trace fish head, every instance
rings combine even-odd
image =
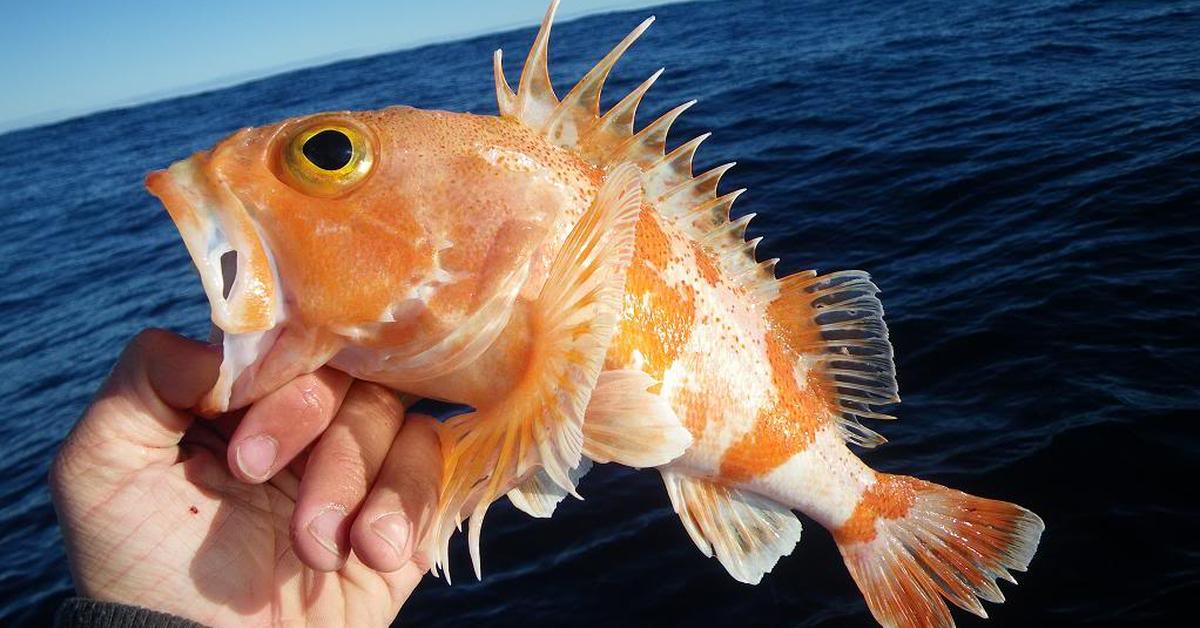
[[[544,146],[517,124],[491,117],[395,107],[379,111],[325,113],[290,119],[275,125],[239,130],[216,146],[147,176],[147,187],[165,204],[199,271],[215,325],[224,333],[225,359],[215,405],[223,409],[243,405],[269,385],[249,381],[270,372],[272,386],[297,369],[311,370],[338,357],[338,365],[358,376],[395,381],[440,375],[480,352],[481,339],[494,338],[528,277],[533,258],[578,187],[555,177]],[[270,359],[291,364],[288,368],[263,363]]]

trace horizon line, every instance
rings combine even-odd
[[[360,60],[392,54],[413,51],[432,46],[478,39],[486,36],[513,32],[539,26],[542,18],[538,17],[531,25],[523,22],[502,25],[494,28],[411,41],[395,47],[350,49],[297,61],[234,74],[177,88],[158,90],[91,107],[68,111],[58,109],[0,122],[0,136],[59,124],[96,115],[229,89],[301,70],[324,67],[347,61]],[[558,16],[555,21],[556,26],[588,17],[632,11],[639,8],[647,8],[698,1],[694,0],[659,0],[654,4],[645,7],[637,0],[627,0],[622,5]]]

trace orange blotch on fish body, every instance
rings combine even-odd
[[[657,210],[651,207],[643,207],[635,232],[635,260],[641,260],[660,270],[665,268],[670,257],[671,243],[658,221]]]
[[[673,406],[682,410],[681,419],[684,426],[691,434],[697,441],[703,436],[710,416],[716,412],[717,406],[711,399],[711,395],[705,390],[695,391],[684,389],[678,392]]]
[[[695,325],[696,311],[696,292],[690,285],[670,286],[661,275],[669,255],[669,241],[653,216],[644,213],[638,224],[634,260],[628,272],[621,319],[615,336],[606,358],[606,368],[627,368],[637,365],[639,355],[641,369],[660,383],[666,371],[681,354],[691,337]]]
[[[777,404],[772,404],[759,409],[753,428],[732,444],[723,454],[719,472],[721,478],[730,482],[743,482],[765,474],[784,463],[806,445],[805,440],[811,440],[802,426],[794,425]]]
[[[766,336],[767,357],[771,370],[776,397],[773,402],[760,408],[752,428],[726,450],[721,460],[720,477],[731,482],[743,482],[766,475],[809,446],[815,438],[817,432],[829,422],[830,399],[828,391],[813,378],[807,378],[804,389],[796,379],[794,366],[798,358],[775,333],[769,331]]]
[[[876,523],[878,519],[892,520],[906,516],[920,490],[929,484],[911,477],[877,474],[875,483],[865,490],[850,517],[832,533],[839,544],[860,543],[870,542],[877,536]]]

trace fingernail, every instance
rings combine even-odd
[[[266,435],[259,435],[243,441],[236,450],[236,463],[243,474],[255,480],[264,480],[269,477],[277,455],[278,445],[275,439]]]
[[[331,506],[312,519],[307,527],[308,531],[319,544],[336,557],[340,558],[342,553],[336,540],[338,535],[338,529],[346,518],[346,510],[340,506]]]
[[[395,553],[397,560],[401,562],[407,561],[410,553],[409,546],[412,534],[412,525],[408,518],[402,513],[396,512],[386,514],[376,518],[371,524],[373,531],[391,547]]]

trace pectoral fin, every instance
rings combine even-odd
[[[603,463],[615,462],[626,466],[645,468],[663,465],[683,454],[692,442],[692,436],[684,427],[665,398],[647,390],[656,383],[648,374],[637,370],[610,370],[600,374],[586,411],[583,429],[583,457],[579,466],[571,470],[569,477],[573,486],[590,470],[592,461]],[[551,480],[544,470],[539,471],[507,494],[516,507],[532,516],[542,518],[550,517],[558,505],[569,493]]]
[[[627,164],[610,173],[595,200],[570,233],[554,261],[537,302],[529,304],[529,362],[521,384],[498,403],[440,425],[444,465],[438,518],[432,551],[436,568],[446,569],[448,541],[464,515],[470,516],[468,540],[477,577],[480,573],[479,536],[485,512],[490,503],[512,489],[523,478],[536,477],[538,494],[547,497],[528,504],[534,512],[548,512],[545,502],[554,500],[549,488],[575,495],[573,472],[581,463],[584,413],[599,375],[619,314],[626,273],[633,253],[635,226],[641,210],[641,183],[637,168]],[[522,488],[518,500],[530,497]]]
[[[538,518],[550,518],[559,503],[568,495],[568,491],[553,482],[543,470],[539,470],[532,476],[508,492],[508,497],[515,507],[533,517]],[[573,484],[577,484],[579,479],[589,472],[593,462],[586,457],[581,459],[579,466],[570,471],[569,477]]]

